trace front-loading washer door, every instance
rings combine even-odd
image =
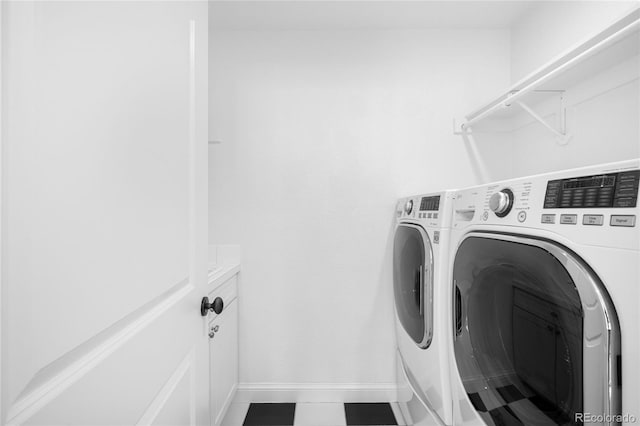
[[[433,276],[432,272],[433,264],[433,254],[430,240],[424,229],[419,226],[411,224],[400,224],[396,229],[393,254],[394,258],[393,267],[394,296],[397,314],[404,329],[419,347],[426,348],[430,345],[433,334],[433,311],[432,307],[433,299]]]
[[[608,420],[595,423],[601,425],[617,424],[615,417],[621,412],[620,332],[616,312],[604,286],[589,267],[575,254],[559,244],[523,236],[487,233],[472,233],[460,243],[455,257],[453,270],[454,298],[454,351],[458,372],[469,401],[487,425],[517,424],[534,425],[581,425],[587,423],[585,415],[596,415]]]

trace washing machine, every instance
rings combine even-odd
[[[393,280],[396,320],[398,357],[401,371],[412,391],[409,403],[411,424],[420,425],[450,425],[452,417],[452,406],[449,373],[450,355],[447,341],[450,337],[451,307],[450,292],[447,285],[449,244],[453,193],[447,191],[404,198],[398,202],[396,210],[396,224],[393,251]],[[417,414],[421,404],[427,412]]]
[[[637,221],[640,211],[637,204],[640,160],[626,161],[488,184],[459,191],[455,196],[451,238],[452,348],[452,384],[454,425],[609,425],[640,423],[640,234]]]

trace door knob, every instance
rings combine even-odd
[[[223,299],[217,296],[212,303],[209,302],[209,298],[205,296],[202,298],[201,305],[201,312],[200,310],[202,316],[206,316],[210,310],[218,314],[222,312],[224,305]]]

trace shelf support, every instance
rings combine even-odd
[[[560,129],[557,129],[550,125],[544,118],[539,115],[525,103],[521,101],[516,101],[516,104],[542,125],[555,135],[557,143],[561,145],[566,145],[572,137],[566,130],[566,109],[564,105],[564,97],[561,95],[560,101],[561,103],[559,113],[559,117]]]
[[[454,134],[461,135],[469,135],[472,131],[472,126],[481,121],[497,113],[513,104],[517,104],[555,135],[557,143],[564,145],[571,139],[571,135],[566,132],[566,108],[561,97],[561,108],[558,122],[559,130],[549,124],[525,104],[520,101],[530,94],[548,85],[557,78],[578,65],[604,52],[604,56],[624,54],[626,58],[637,54],[637,37],[640,30],[640,8],[634,6],[633,11],[628,13],[605,29],[599,32],[587,40],[513,85],[511,89],[501,95],[470,114],[466,115],[464,122],[454,127]],[[598,72],[598,64],[595,71]]]

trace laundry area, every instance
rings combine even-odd
[[[638,191],[640,180],[640,6],[637,1],[371,1],[367,0],[153,1],[0,1],[0,218],[0,382],[0,425],[120,425],[325,426],[356,425],[455,426],[632,425],[640,422],[640,245]]]

